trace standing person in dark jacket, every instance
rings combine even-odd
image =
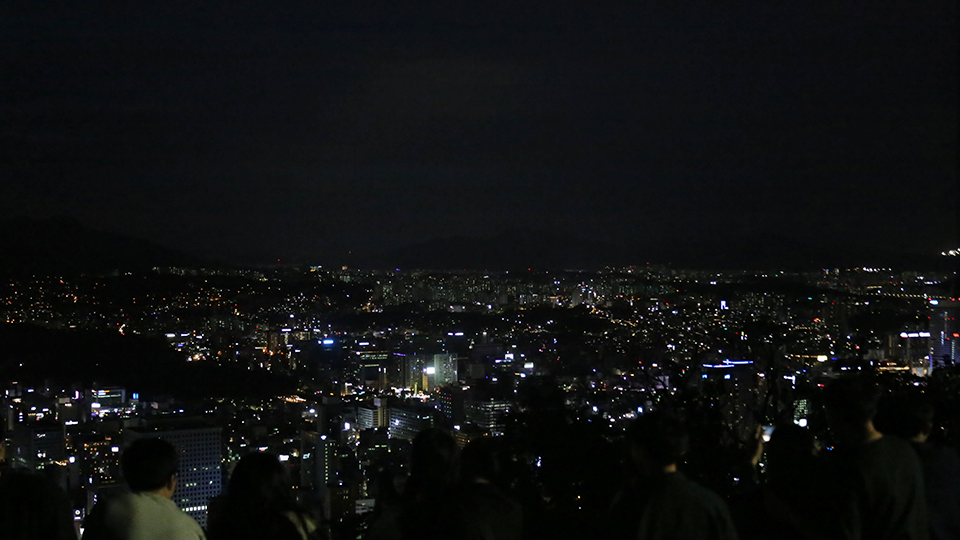
[[[626,529],[626,537],[641,540],[665,540],[686,539],[709,540],[735,540],[737,535],[726,504],[719,496],[689,479],[676,468],[687,446],[687,436],[681,421],[672,415],[655,412],[640,416],[628,433],[632,460],[639,473],[638,484],[633,493],[619,500],[616,519],[632,516]]]
[[[222,507],[211,519],[208,534],[209,540],[320,540],[321,534],[317,522],[302,509],[295,499],[286,470],[274,454],[257,452],[244,456],[232,472]]]
[[[933,540],[960,540],[960,460],[955,450],[935,443],[929,440],[934,428],[935,409],[932,401],[927,395],[919,393],[896,397],[891,404],[888,421],[890,432],[908,441],[917,453],[923,470],[923,478],[930,517],[932,536]]]
[[[765,493],[765,506],[774,522],[769,530],[784,530],[783,538],[818,540],[832,540],[835,536],[837,527],[836,506],[831,498],[829,469],[819,455],[819,446],[813,434],[807,429],[792,423],[777,426],[767,447],[767,461]]]
[[[837,497],[841,529],[837,534],[837,538],[856,540],[888,539],[925,540],[930,537],[930,532],[921,465],[915,452],[904,440],[878,432],[873,423],[879,400],[879,388],[871,381],[860,378],[843,378],[828,385],[825,392],[825,401],[828,423],[837,443],[836,471],[839,490]]]
[[[457,483],[459,475],[459,453],[457,445],[452,436],[442,430],[432,428],[420,432],[413,442],[410,467],[411,471],[398,505],[384,509],[371,524],[366,536],[366,540],[444,540],[449,539],[472,540],[491,540],[490,532],[484,529],[465,512],[457,492]]]
[[[0,538],[7,540],[29,540],[38,539],[63,540],[77,540],[77,534],[73,524],[73,515],[67,495],[57,486],[52,484],[39,475],[26,471],[7,468],[3,465],[5,454],[2,433],[0,433]]]
[[[462,482],[459,494],[462,506],[469,519],[480,524],[485,531],[489,531],[487,538],[491,540],[521,540],[523,524],[521,505],[501,491],[498,485],[500,478],[500,457],[494,441],[489,438],[480,438],[469,443],[461,454],[461,472]]]

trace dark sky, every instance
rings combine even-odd
[[[836,246],[849,244],[885,250],[939,252],[957,242],[957,50],[955,2],[846,3],[746,2],[737,7],[707,2],[678,2],[671,8],[644,7],[647,2],[484,2],[474,10],[459,2],[414,3],[402,2],[16,2],[0,6],[0,213],[7,215],[72,215],[93,226],[138,235],[167,245],[217,256],[311,257],[347,249],[376,251],[446,235],[491,235],[510,228],[554,231],[634,245],[665,238],[680,241],[766,232]]]

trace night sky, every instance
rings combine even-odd
[[[16,2],[0,6],[0,215],[74,216],[90,226],[126,233],[212,257],[319,259],[330,253],[383,251],[441,236],[492,236],[505,230],[548,231],[633,246],[656,241],[694,242],[719,236],[748,238],[759,232],[834,246],[936,253],[957,246],[957,51],[955,2],[747,2],[737,6],[689,1],[653,9],[644,2],[480,2],[476,10],[456,1],[431,3],[385,2]]]

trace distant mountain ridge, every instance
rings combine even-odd
[[[779,269],[793,271],[805,271],[826,268],[868,266],[933,270],[951,268],[950,262],[941,257],[898,253],[880,253],[858,246],[828,247],[793,238],[764,233],[744,237],[734,236],[693,237],[672,239],[641,239],[628,243],[617,243],[580,236],[540,231],[508,230],[495,235],[484,237],[455,236],[432,239],[380,254],[347,260],[348,264],[367,268],[436,269],[500,269],[523,268],[554,269],[597,269],[605,266],[662,264],[678,268],[728,270],[750,270]]]
[[[153,242],[112,232],[95,230],[84,225],[77,219],[69,217],[60,217],[44,219],[17,217],[0,221],[0,271],[15,273],[59,273],[64,274],[90,272],[125,271],[149,268],[156,266],[196,266],[209,265],[211,261],[161,246]]]
[[[763,233],[746,237],[720,234],[679,238],[639,238],[625,243],[594,238],[588,235],[538,230],[509,229],[492,235],[438,237],[399,248],[363,254],[328,252],[316,260],[302,255],[296,260],[285,259],[284,263],[317,264],[373,269],[502,270],[531,268],[556,270],[569,269],[591,270],[609,266],[660,264],[678,268],[728,270],[774,270],[801,271],[825,268],[869,266],[925,270],[955,270],[956,258],[898,253],[880,253],[858,246],[823,246],[798,239]],[[61,274],[140,270],[156,266],[219,267],[221,263],[165,247],[153,242],[117,233],[92,229],[73,218],[36,219],[19,217],[0,221],[0,272]]]
[[[544,269],[596,268],[606,265],[627,264],[630,258],[625,255],[625,247],[615,244],[583,237],[512,229],[487,237],[456,236],[432,239],[371,257],[356,258],[353,263],[374,268],[491,269],[531,268]]]

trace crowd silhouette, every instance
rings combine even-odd
[[[776,424],[767,442],[759,428],[740,450],[739,466],[721,472],[733,478],[735,488],[721,489],[686,459],[692,445],[687,414],[679,407],[666,407],[638,416],[619,443],[620,473],[610,484],[620,486],[577,506],[565,506],[515,475],[519,463],[531,461],[500,438],[478,438],[461,449],[448,431],[428,428],[413,440],[407,476],[383,467],[374,481],[377,498],[374,513],[348,536],[377,540],[448,539],[501,540],[578,537],[649,540],[718,540],[780,538],[791,540],[960,539],[960,460],[949,442],[953,426],[936,412],[937,399],[920,386],[889,388],[868,377],[842,377],[831,382],[819,393],[826,431],[822,433],[789,421]],[[86,519],[83,539],[212,539],[318,540],[343,537],[300,504],[283,465],[275,455],[256,451],[245,456],[235,465],[219,504],[211,506],[207,532],[170,501],[177,479],[177,451],[161,439],[140,439],[126,449],[120,461],[129,492],[97,504]],[[64,492],[35,474],[0,468],[0,530],[4,539],[77,538]],[[568,515],[591,504],[603,509],[564,533],[560,524],[575,523]]]

